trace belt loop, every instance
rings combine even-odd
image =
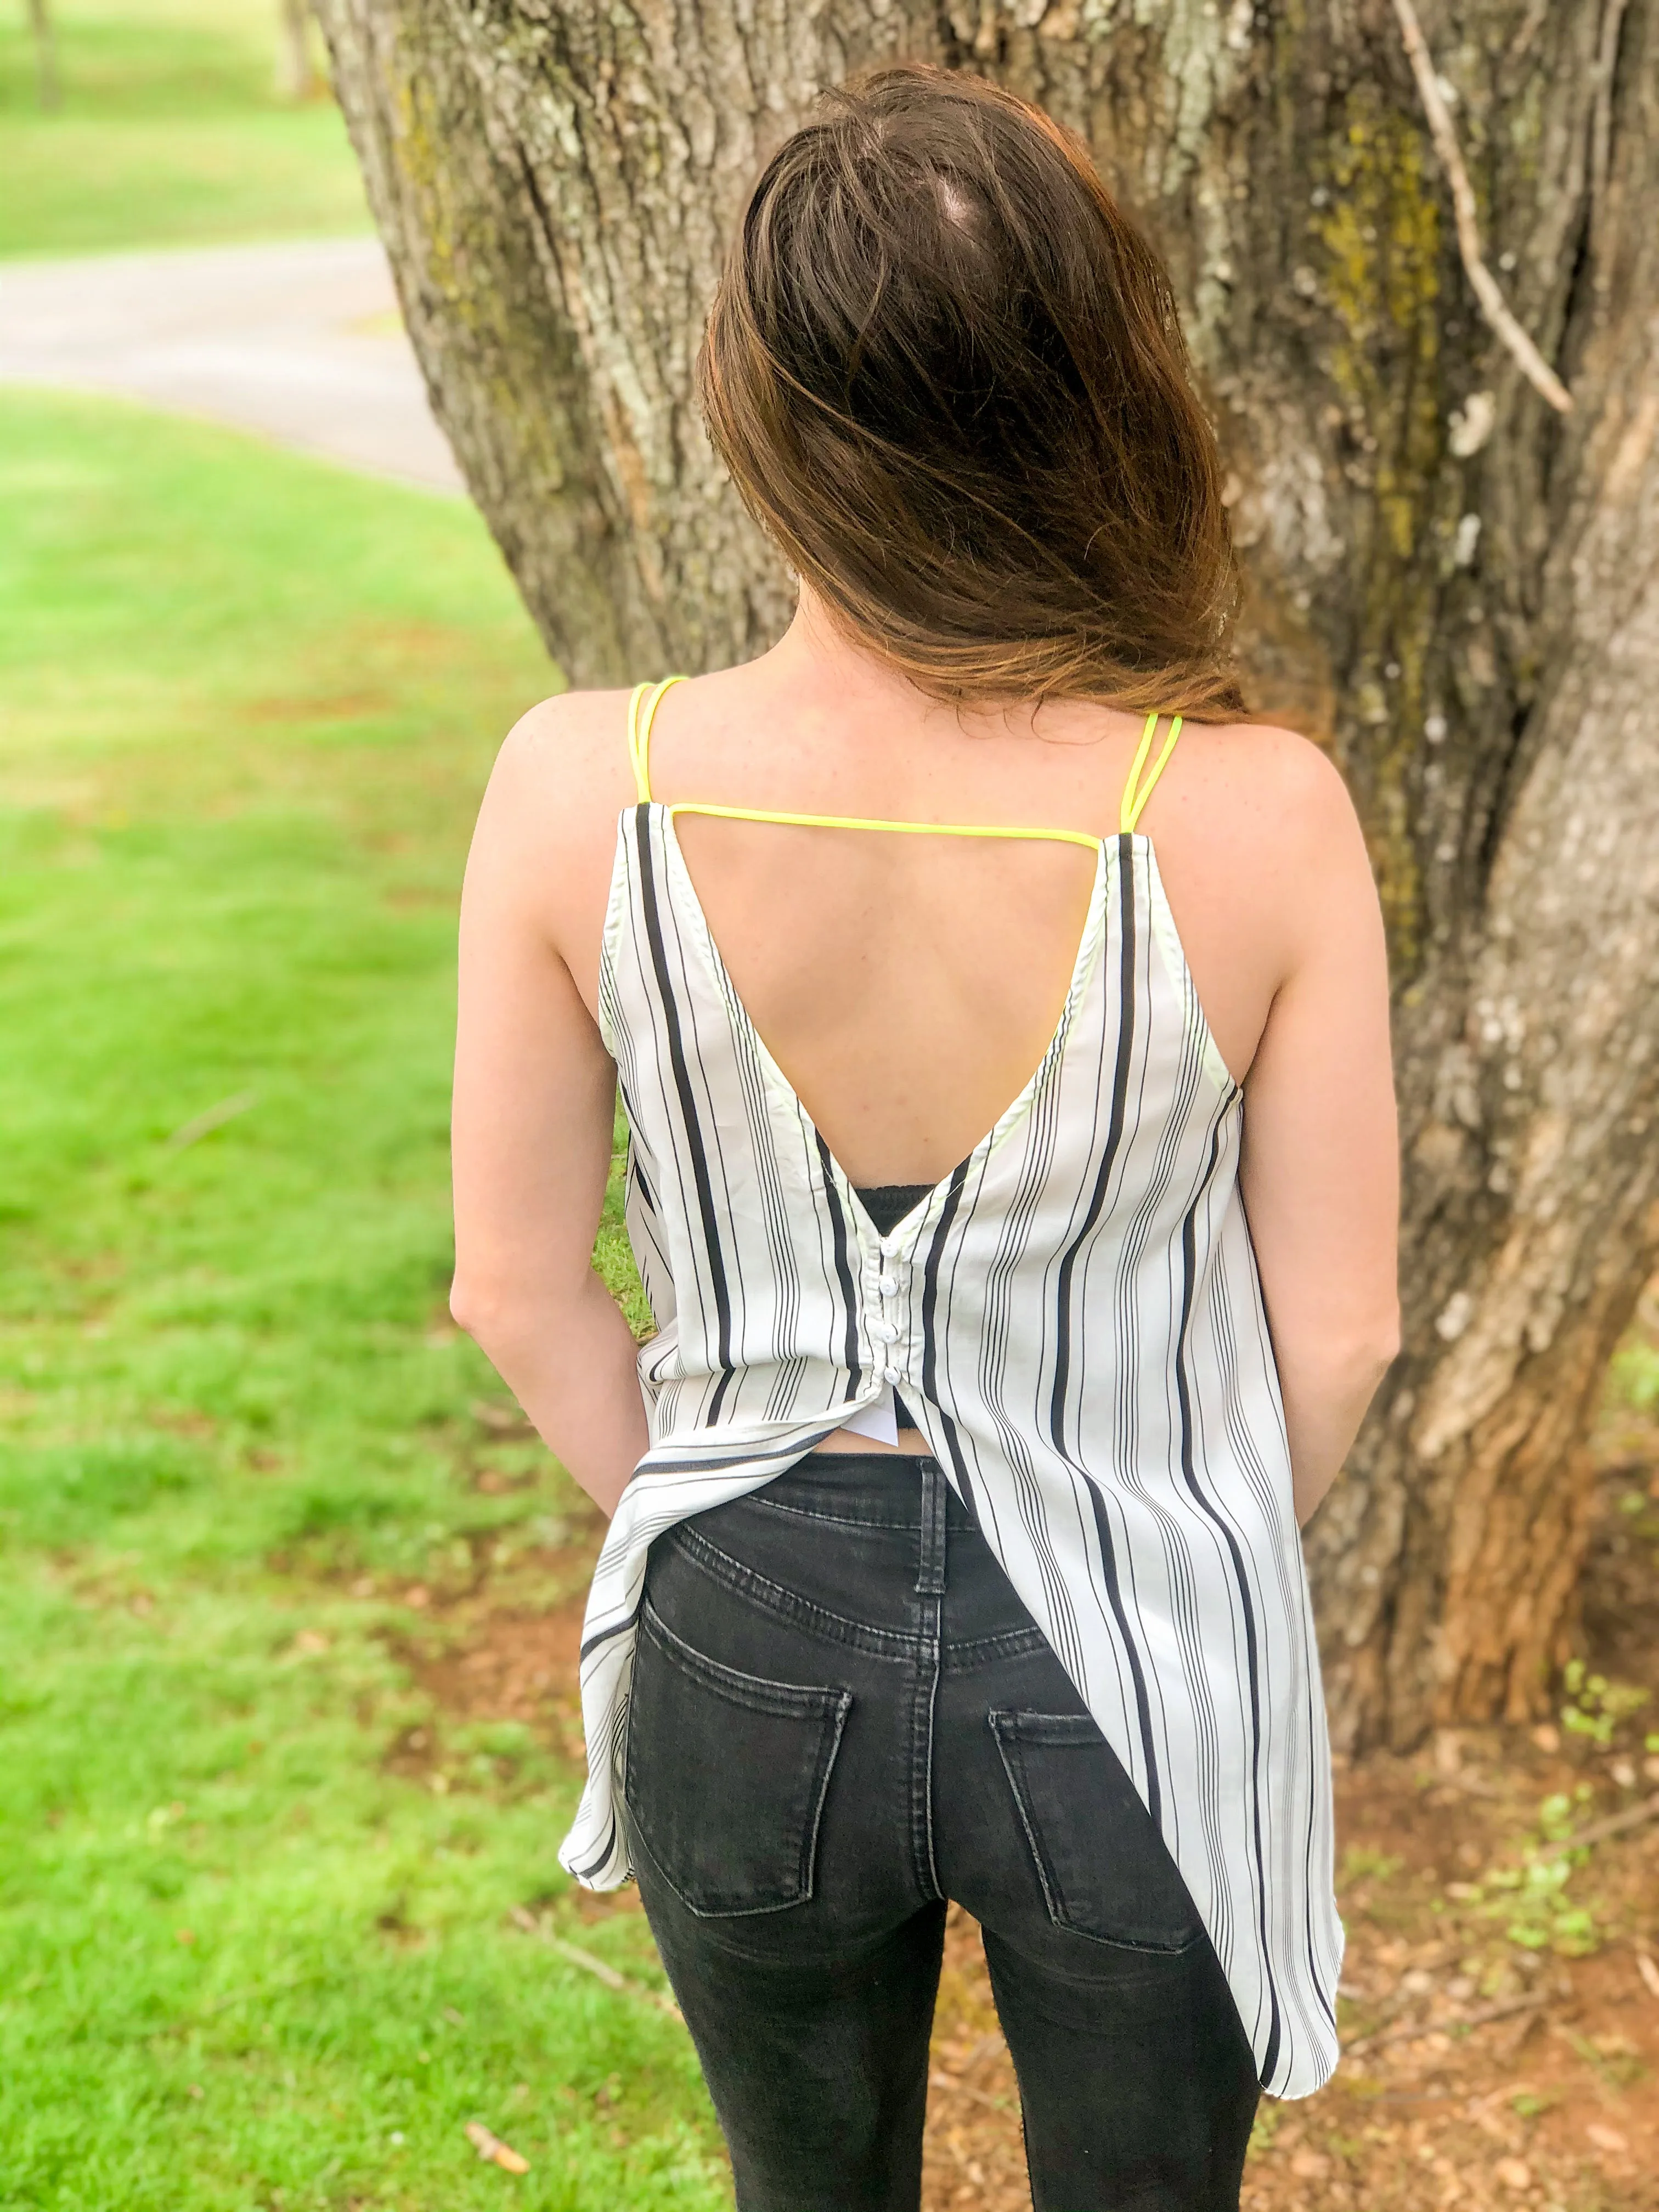
[[[920,1462],[921,1486],[919,1572],[915,1588],[918,1595],[937,1596],[945,1589],[948,1487],[938,1462],[929,1456]]]

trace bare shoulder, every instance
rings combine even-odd
[[[1314,860],[1363,857],[1363,842],[1353,804],[1340,771],[1328,754],[1311,740],[1279,724],[1255,721],[1231,724],[1188,724],[1182,738],[1187,775],[1176,781],[1171,796],[1214,835],[1266,842],[1284,860],[1303,864]]]
[[[569,691],[546,698],[528,709],[511,728],[498,755],[496,774],[524,798],[541,793],[565,809],[589,799],[607,802],[615,793],[631,792],[625,732],[627,692],[618,690]]]
[[[1239,1081],[1252,1066],[1276,994],[1291,977],[1334,957],[1360,973],[1352,946],[1373,949],[1381,934],[1376,897],[1358,820],[1341,775],[1320,747],[1279,724],[1189,724],[1181,738],[1171,770],[1154,792],[1149,813],[1159,867],[1193,975],[1220,1050]]]
[[[1352,804],[1342,775],[1328,752],[1305,736],[1281,726],[1261,723],[1234,726],[1228,733],[1248,747],[1252,766],[1268,781],[1287,827],[1329,827],[1334,822],[1354,820]]]
[[[579,864],[584,854],[611,851],[618,813],[635,796],[625,737],[626,693],[583,690],[557,695],[532,706],[510,730],[498,753],[482,809],[475,853],[483,845],[502,856],[519,854],[542,871]]]
[[[599,945],[610,886],[619,814],[635,798],[625,735],[627,693],[620,691],[568,692],[540,702],[519,719],[500,748],[480,813],[467,869],[468,896],[474,908],[514,915],[559,951],[592,1003]]]
[[[1340,775],[1327,753],[1312,740],[1285,726],[1250,720],[1230,724],[1188,721],[1184,726],[1180,749],[1190,757],[1200,756],[1209,770],[1235,782],[1260,782],[1280,801],[1294,805],[1319,804],[1321,796],[1346,791]]]

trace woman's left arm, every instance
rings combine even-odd
[[[495,1365],[550,1449],[606,1514],[612,1512],[648,1442],[632,1330],[591,1262],[611,1157],[617,1072],[553,938],[546,909],[548,789],[538,740],[521,728],[505,744],[484,799],[467,866],[461,911],[459,1015],[453,1130],[457,1263],[450,1310]]]

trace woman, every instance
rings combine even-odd
[[[512,732],[488,792],[466,878],[455,1135],[459,1256],[453,1307],[611,1526],[590,1599],[582,1672],[591,1780],[563,1863],[599,1888],[634,1874],[727,2135],[743,2212],[915,2207],[931,2015],[948,1899],[977,1917],[1019,2083],[1036,2207],[1233,2207],[1258,2088],[1299,2096],[1329,2075],[1341,1934],[1332,1899],[1328,1759],[1298,1541],[1395,1346],[1395,1152],[1382,930],[1360,833],[1338,775],[1306,742],[1247,721],[1226,661],[1234,574],[1212,433],[1189,389],[1167,277],[1073,142],[1039,113],[979,82],[908,68],[836,95],[775,155],[754,191],[711,315],[700,368],[708,427],[740,491],[800,582],[788,633],[756,662],[688,682],[549,701]],[[588,1262],[610,1163],[617,1079],[629,1124],[628,1224],[658,1333],[640,1348]]]

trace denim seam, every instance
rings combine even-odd
[[[942,1647],[943,1673],[952,1674],[970,1671],[985,1664],[1025,1656],[1041,1651],[1052,1652],[1052,1647],[1041,1628],[1035,1626],[1029,1628],[1011,1629],[974,1639],[945,1643]]]
[[[1024,1831],[1053,1923],[1062,1931],[1102,1948],[1153,1958],[1180,1958],[1193,1949],[1204,1936],[1201,1927],[1180,1943],[1142,1942],[1126,1936],[1101,1934],[1084,1927],[1069,1917],[1063,1898],[1056,1889],[1028,1806],[1023,1762],[1009,1755],[1011,1742],[1017,1754],[1021,1740],[1019,1724],[1027,1715],[993,1709],[987,1717]],[[1030,1715],[1032,1718],[1068,1718],[1079,1717]]]
[[[672,1542],[692,1565],[759,1608],[787,1619],[826,1642],[850,1646],[879,1659],[903,1663],[915,1659],[919,1639],[909,1632],[889,1631],[854,1622],[819,1607],[733,1559],[683,1523],[669,1533]]]
[[[842,1740],[846,1721],[854,1701],[851,1692],[843,1688],[840,1694],[830,1740],[822,1759],[818,1785],[811,1818],[803,1836],[800,1867],[801,1901],[809,1903],[815,1894],[816,1856],[823,1814],[830,1778]]]
[[[912,1712],[911,1806],[912,1851],[915,1871],[923,1895],[933,1901],[941,1896],[933,1847],[933,1749],[938,1686],[940,1673],[938,1621],[943,1601],[937,1595],[921,1601],[925,1609],[933,1615],[934,1632],[925,1639],[915,1677]]]
[[[913,1516],[889,1518],[849,1512],[821,1511],[807,1505],[768,1498],[763,1489],[749,1494],[745,1501],[771,1512],[848,1528],[907,1532],[914,1531],[917,1524]]]
[[[1008,1734],[1016,1742],[1065,1747],[1102,1745],[1107,1741],[1097,1721],[1090,1713],[1060,1714],[1010,1709],[999,1711],[998,1719],[1008,1724]]]
[[[947,1528],[942,1474],[931,1460],[921,1467],[922,1509],[920,1517],[915,1591],[921,1638],[912,1705],[912,1759],[910,1782],[912,1849],[915,1871],[923,1894],[937,1900],[941,1895],[934,1850],[933,1814],[933,1754],[938,1689],[942,1670],[942,1628],[947,1574]]]
[[[788,1619],[829,1643],[854,1647],[883,1661],[905,1662],[916,1657],[920,1640],[911,1632],[884,1629],[846,1620],[801,1597],[727,1554],[689,1525],[683,1523],[668,1532],[668,1538],[694,1565],[760,1608]],[[1000,1661],[1052,1650],[1051,1643],[1036,1623],[1029,1626],[997,1631],[984,1637],[940,1643],[941,1672],[955,1674]]]
[[[1001,1723],[1013,1717],[994,1709],[987,1713],[987,1723],[992,1734],[1042,1893],[1051,1922],[1057,1926],[1063,1926],[1046,1862],[1027,1809],[1025,1797],[1010,1761]]]
[[[641,1631],[654,1640],[668,1662],[743,1708],[781,1718],[824,1718],[835,1701],[846,1694],[843,1686],[788,1684],[748,1674],[708,1657],[675,1633],[662,1619],[647,1596],[641,1603]]]

